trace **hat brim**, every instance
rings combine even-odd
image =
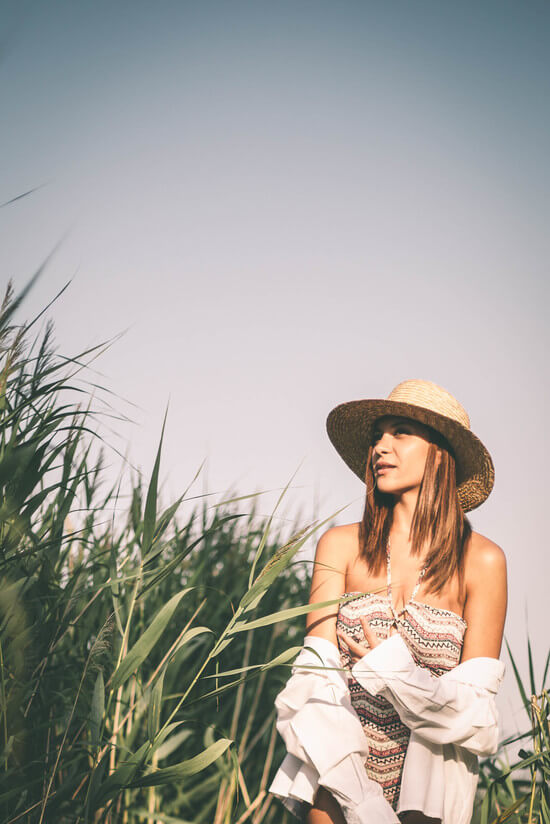
[[[494,485],[494,468],[491,456],[483,444],[471,430],[448,417],[416,405],[383,399],[366,399],[343,403],[334,408],[327,417],[326,426],[329,438],[347,466],[365,483],[367,453],[372,441],[374,422],[383,415],[393,415],[411,418],[433,428],[447,440],[455,456],[457,493],[463,511],[470,511],[481,505],[489,495]]]

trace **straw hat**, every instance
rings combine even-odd
[[[447,391],[434,383],[422,380],[406,380],[396,386],[386,399],[369,399],[346,402],[337,406],[329,413],[326,424],[330,440],[344,461],[361,480],[365,483],[367,453],[372,441],[374,422],[383,415],[395,415],[411,418],[433,428],[447,440],[455,456],[457,492],[463,510],[468,511],[477,507],[490,495],[494,482],[494,467],[490,454],[482,443],[471,430],[469,417],[462,405]]]

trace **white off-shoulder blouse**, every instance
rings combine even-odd
[[[498,659],[483,657],[469,659],[437,677],[416,664],[403,638],[397,633],[385,639],[353,665],[351,672],[355,680],[372,695],[382,695],[394,706],[402,721],[411,731],[403,768],[398,807],[395,811],[384,797],[380,785],[366,776],[365,763],[369,750],[360,720],[351,703],[347,682],[349,674],[342,669],[339,648],[328,640],[308,635],[303,648],[294,663],[291,677],[276,699],[277,729],[285,742],[287,753],[269,789],[296,816],[303,819],[320,785],[330,790],[341,805],[347,824],[400,824],[396,813],[408,810],[419,810],[427,816],[441,819],[442,824],[470,824],[478,778],[478,757],[492,755],[498,750],[499,719],[495,698],[505,673],[505,664]]]

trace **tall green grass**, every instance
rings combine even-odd
[[[140,480],[134,482],[128,506],[121,505],[118,483],[102,491],[105,447],[99,434],[100,415],[74,378],[99,347],[67,360],[56,355],[51,342],[52,327],[49,323],[41,339],[29,340],[33,323],[18,328],[9,323],[18,304],[9,286],[0,314],[0,814],[2,822],[97,822],[178,821],[198,823],[282,820],[266,789],[274,763],[284,756],[275,731],[273,701],[304,638],[300,620],[307,610],[307,577],[293,559],[318,525],[311,524],[283,538],[274,513],[269,519],[257,517],[255,499],[230,499],[210,507],[201,496],[183,522],[177,511],[192,497],[187,489],[176,502],[162,509],[158,492],[164,423],[152,475],[145,491]]]
[[[547,656],[540,688],[536,686],[531,642],[528,638],[529,685],[525,685],[507,641],[506,645],[518,689],[527,717],[528,727],[524,733],[510,737],[503,741],[496,756],[481,762],[478,800],[473,821],[477,824],[497,823],[508,821],[518,824],[550,824],[550,704],[548,691],[545,687],[550,663],[550,652]],[[526,742],[518,751],[519,758],[511,764],[505,757],[506,747],[520,742]]]

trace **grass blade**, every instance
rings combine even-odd
[[[158,678],[152,691],[151,700],[149,705],[148,720],[148,732],[149,740],[153,745],[155,737],[159,730],[164,678],[165,671],[163,670]]]
[[[110,686],[113,691],[123,684],[147,657],[158,641],[172,618],[181,599],[195,587],[189,587],[175,595],[159,610],[152,622],[132,648],[128,652],[121,662],[112,677]]]
[[[219,739],[205,750],[193,758],[187,760],[175,765],[157,770],[147,775],[132,782],[132,786],[141,787],[146,787],[157,786],[181,782],[185,778],[195,774],[205,769],[219,758],[230,746],[234,742],[230,739]]]
[[[105,710],[105,692],[103,672],[99,670],[94,687],[91,704],[90,725],[90,733],[92,746],[97,747],[100,743],[100,732]]]
[[[509,654],[513,669],[516,681],[521,697],[524,707],[527,713],[530,721],[531,720],[530,713],[530,701],[525,691],[524,686],[507,640],[505,639],[506,646]]]
[[[145,558],[150,551],[155,530],[156,518],[156,509],[158,493],[158,481],[160,466],[160,461],[161,451],[168,409],[168,406],[165,412],[159,445],[149,486],[145,506],[143,524],[142,551],[142,558]]]

